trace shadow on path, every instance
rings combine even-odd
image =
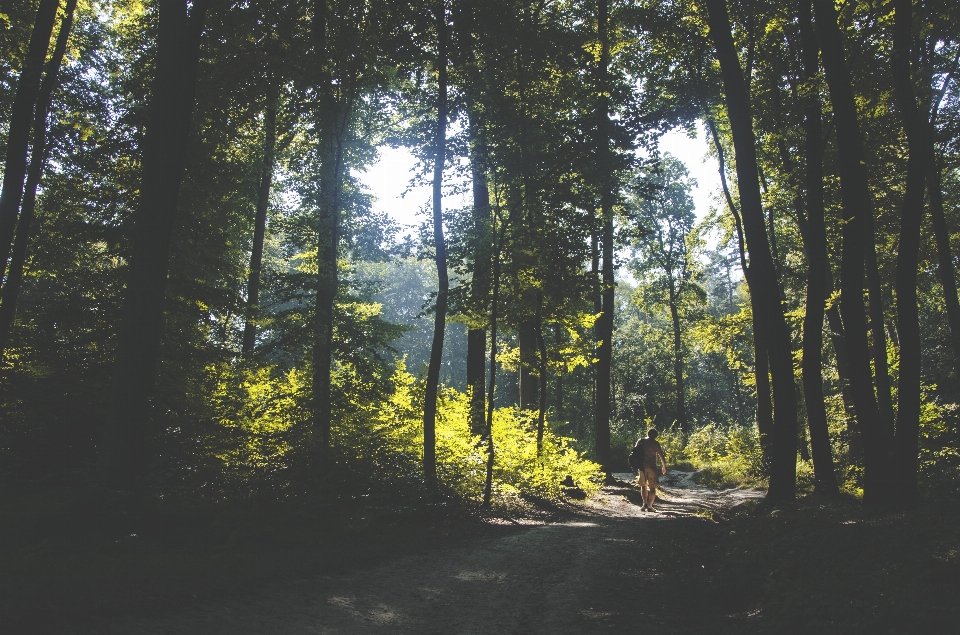
[[[669,473],[659,514],[640,512],[640,493],[627,481],[608,486],[584,504],[584,513],[577,519],[520,530],[509,535],[487,538],[418,555],[399,555],[386,563],[343,573],[310,577],[187,607],[149,618],[125,618],[95,632],[149,634],[192,633],[208,635],[376,633],[501,634],[566,634],[638,632],[644,623],[663,633],[750,633],[755,629],[751,621],[728,617],[714,599],[712,586],[716,575],[717,525],[703,516],[704,510],[719,510],[760,494],[755,492],[707,490],[694,485],[686,473]]]

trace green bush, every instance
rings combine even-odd
[[[686,452],[686,440],[682,432],[675,426],[670,426],[668,429],[658,431],[658,435],[657,439],[669,464],[675,464],[687,461],[689,458]]]
[[[717,487],[760,486],[763,481],[763,459],[756,428],[735,425],[724,428],[713,424],[707,424],[691,433],[681,453],[698,470],[697,481],[702,484]]]
[[[723,430],[712,424],[706,424],[689,435],[685,449],[685,453],[694,463],[708,463],[717,461],[719,458],[727,456],[727,437]]]
[[[423,385],[407,372],[403,361],[399,359],[389,378],[365,378],[349,365],[339,365],[334,374],[334,390],[338,394],[331,433],[332,486],[343,495],[422,495]],[[214,402],[220,434],[211,436],[206,445],[219,463],[220,492],[250,492],[264,486],[276,486],[271,477],[285,473],[303,461],[311,440],[308,376],[300,370],[276,376],[268,368],[221,377]],[[494,463],[494,495],[505,501],[522,495],[555,499],[563,494],[561,483],[569,475],[584,492],[596,491],[600,478],[599,465],[585,459],[571,445],[571,440],[553,433],[547,420],[539,456],[537,450],[535,413],[510,407],[496,410],[493,417]],[[487,445],[470,432],[470,395],[443,388],[439,396],[436,424],[437,475],[440,486],[451,497],[481,501],[486,477]]]

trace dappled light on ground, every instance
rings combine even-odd
[[[629,628],[638,619],[648,620],[660,633],[689,632],[715,619],[730,620],[708,610],[692,613],[676,603],[675,590],[684,589],[684,598],[711,583],[716,567],[703,565],[696,554],[709,544],[703,509],[721,510],[760,493],[751,491],[712,491],[696,486],[685,474],[670,474],[660,514],[640,512],[638,491],[631,485],[629,473],[588,500],[571,519],[513,529],[506,533],[417,555],[400,555],[379,565],[286,582],[256,593],[256,600],[240,595],[181,609],[152,619],[130,619],[114,624],[109,633],[195,633],[204,635],[262,633],[441,633],[470,634],[509,633],[579,634]],[[679,563],[672,554],[679,547],[697,562]]]

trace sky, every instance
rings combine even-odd
[[[422,222],[423,217],[417,217],[418,212],[431,204],[432,187],[428,186],[408,188],[415,160],[408,150],[401,148],[381,147],[379,161],[364,172],[355,174],[375,197],[374,211],[386,211],[400,226],[414,226]],[[692,193],[698,218],[703,218],[712,206],[716,206],[720,190],[717,161],[709,156],[704,131],[699,129],[697,138],[690,139],[683,130],[675,130],[668,133],[661,139],[660,148],[662,152],[668,152],[685,163],[690,174],[697,182],[697,186]],[[471,201],[455,196],[446,199],[444,207],[461,207]]]

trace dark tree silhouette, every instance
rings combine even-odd
[[[864,445],[864,505],[881,505],[882,496],[889,491],[890,432],[884,427],[873,389],[863,292],[867,233],[866,216],[872,213],[867,182],[866,165],[855,100],[835,8],[829,0],[814,0],[817,34],[832,105],[840,160],[839,165],[843,212],[840,310],[843,320],[851,395]]]
[[[597,70],[598,92],[597,113],[597,161],[599,168],[600,207],[602,227],[600,241],[603,259],[601,273],[601,313],[595,324],[597,336],[596,393],[594,422],[595,458],[606,472],[610,473],[610,413],[612,344],[613,338],[615,287],[614,275],[613,186],[610,125],[610,105],[607,93],[609,85],[608,68],[610,57],[608,31],[609,10],[607,0],[599,0],[597,7],[597,22],[600,48],[599,63]]]
[[[254,231],[247,288],[247,313],[242,342],[242,355],[248,355],[253,351],[256,340],[256,322],[258,317],[262,262],[268,206],[274,170],[277,129],[277,115],[279,92],[278,87],[271,87],[267,105],[264,112],[264,138],[263,155],[257,194],[257,200],[254,225]]]
[[[470,117],[469,131],[471,139],[470,156],[472,174],[473,212],[473,273],[471,287],[471,302],[473,310],[480,316],[488,311],[491,281],[490,226],[491,210],[485,150],[482,144],[476,115]],[[466,373],[467,384],[471,389],[471,429],[474,434],[483,435],[485,416],[485,367],[487,328],[473,326],[469,329]]]
[[[829,264],[824,216],[822,114],[819,91],[810,90],[803,98],[805,136],[803,145],[806,162],[805,180],[806,192],[804,241],[808,262],[807,289],[803,333],[802,379],[815,475],[815,489],[818,494],[833,495],[838,494],[838,484],[835,475],[824,400],[822,368],[823,333]],[[801,76],[804,82],[812,82],[819,71],[819,53],[813,31],[810,0],[800,0],[798,17],[801,42]]]
[[[761,319],[762,311],[757,305],[757,300],[753,292],[752,272],[747,261],[742,220],[740,213],[732,198],[726,178],[724,150],[714,121],[708,118],[707,123],[717,154],[721,184],[728,207],[733,215],[738,243],[738,251],[741,268],[750,293],[753,335],[754,362],[757,403],[756,417],[758,432],[764,462],[768,467],[771,459],[773,432],[773,405],[771,396],[767,348],[767,324]]]
[[[17,83],[16,92],[9,122],[2,190],[0,194],[0,256],[0,278],[5,271],[10,252],[24,191],[24,180],[27,168],[27,157],[31,126],[34,117],[44,64],[59,4],[58,0],[40,0],[27,52]]]
[[[442,356],[449,287],[446,250],[443,229],[442,198],[442,186],[444,166],[446,155],[446,130],[448,113],[447,90],[447,10],[445,0],[439,0],[434,7],[438,46],[437,51],[438,82],[437,87],[437,124],[434,142],[435,160],[433,182],[433,231],[435,254],[439,285],[435,309],[434,331],[425,389],[423,429],[424,438],[423,469],[425,483],[430,490],[436,490],[436,434],[435,429],[438,387]]]
[[[745,237],[750,260],[749,266],[752,278],[751,295],[757,297],[755,307],[761,309],[761,318],[769,328],[767,352],[772,378],[774,410],[773,451],[771,459],[768,497],[772,500],[793,500],[796,494],[797,395],[794,384],[790,337],[780,299],[780,290],[765,227],[765,216],[761,205],[759,175],[749,96],[732,36],[725,0],[707,0],[710,36],[714,43],[720,63],[728,113],[735,147],[737,175]]]
[[[897,323],[900,345],[900,367],[898,387],[898,405],[893,458],[900,469],[896,481],[898,495],[894,505],[913,507],[918,503],[919,493],[917,481],[918,463],[919,420],[921,404],[921,356],[922,348],[918,306],[917,287],[921,230],[923,215],[925,177],[929,170],[923,141],[926,129],[917,104],[911,70],[912,4],[910,0],[894,0],[895,18],[891,70],[893,74],[895,103],[907,137],[908,153],[906,184],[902,202],[896,277],[897,306]]]
[[[199,0],[190,4],[181,0],[160,0],[156,68],[145,140],[140,199],[133,217],[131,254],[118,341],[117,355],[101,454],[101,469],[107,483],[118,488],[129,487],[132,479],[144,474],[148,466],[147,443],[149,404],[155,381],[163,322],[163,309],[169,254],[186,154],[195,97],[200,38],[208,5],[207,0]]]
[[[47,120],[54,92],[58,84],[58,78],[73,22],[77,0],[68,0],[53,53],[47,64],[38,94],[33,126],[34,136],[29,167],[18,221],[5,281],[0,292],[0,361],[4,356],[16,314],[18,300],[22,285],[25,264],[34,224],[38,188],[47,158]]]

